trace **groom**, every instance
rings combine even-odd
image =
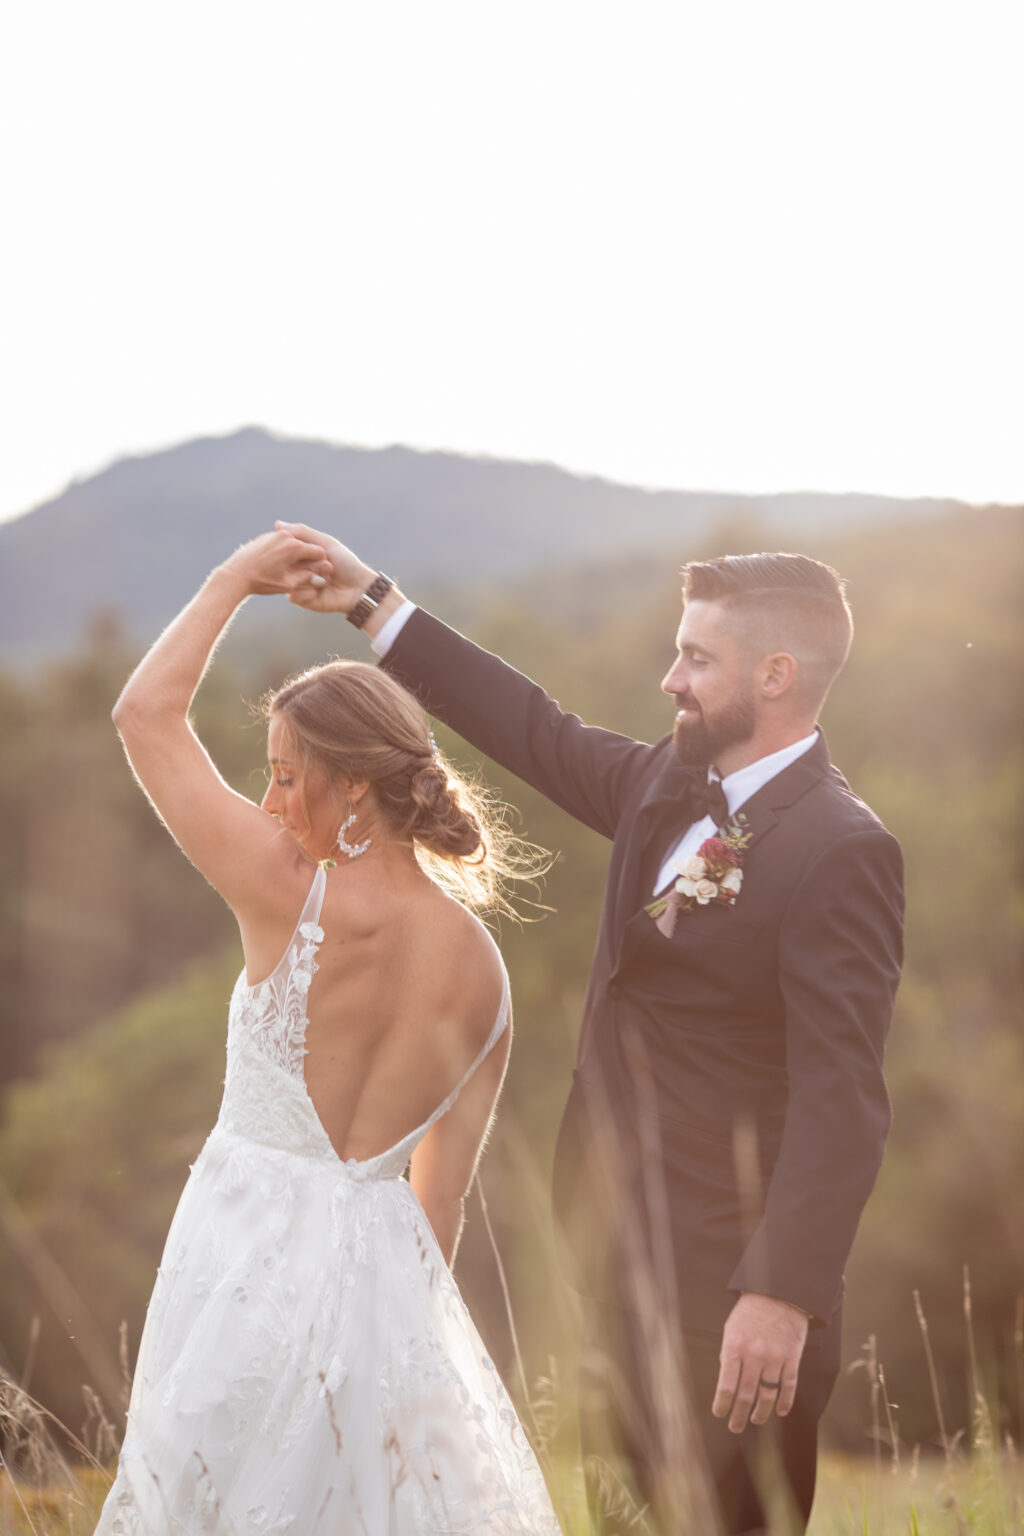
[[[653,746],[580,723],[530,681],[405,600],[395,587],[331,538],[295,524],[295,532],[324,546],[335,570],[331,582],[293,598],[319,611],[341,611],[369,632],[385,667],[466,739],[613,842],[605,901],[584,1013],[577,1066],[555,1153],[555,1206],[569,1277],[585,1298],[580,1422],[593,1504],[605,1464],[623,1470],[664,1531],[720,1526],[730,1534],[806,1526],[814,1491],[817,1425],[838,1373],[844,1263],[877,1172],[890,1119],[881,1061],[901,964],[902,864],[898,844],[832,765],[816,718],[849,649],[853,629],[841,582],[828,567],[798,554],[733,556],[686,566],[676,657],[661,685],[676,705],[675,730]],[[713,1491],[707,1523],[693,1513],[692,1487],[698,1461]]]

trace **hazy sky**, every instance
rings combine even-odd
[[[0,421],[0,518],[23,510],[120,455],[250,423],[346,443],[418,445],[543,460],[636,483],[739,490],[856,489],[1024,501],[1024,179],[1020,95],[1024,7],[1018,1],[708,0],[703,4],[557,0],[276,3],[34,0],[7,8],[0,29]]]

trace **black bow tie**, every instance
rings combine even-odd
[[[710,815],[717,829],[725,824],[729,818],[728,802],[720,780],[708,781],[706,768],[688,767],[684,770],[685,776],[684,794],[686,808],[693,824]]]

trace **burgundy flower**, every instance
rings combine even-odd
[[[752,834],[745,831],[746,819],[741,813],[731,819],[721,836],[713,836],[702,843],[698,852],[675,866],[678,876],[669,892],[644,908],[667,938],[673,934],[678,915],[712,903],[733,908],[739,895],[743,878],[741,865]]]

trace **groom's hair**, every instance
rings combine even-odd
[[[843,581],[830,566],[802,555],[789,553],[764,553],[753,555],[730,555],[684,566],[683,599],[719,602],[734,619],[740,639],[757,657],[783,650],[793,655],[798,664],[797,687],[807,703],[819,709],[849,654],[854,628]]]

